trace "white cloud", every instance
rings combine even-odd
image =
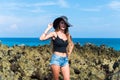
[[[69,7],[68,3],[64,0],[58,0],[58,5],[64,8],[68,8]]]
[[[34,9],[28,11],[30,12],[36,13],[47,12],[45,10],[38,8]]]
[[[0,3],[0,7],[3,8],[11,8],[9,7],[16,8],[24,8],[22,7],[26,8],[33,7],[37,7],[50,6],[56,5],[56,3],[54,2],[46,2],[32,3],[19,3],[15,2],[17,3],[13,2],[6,3],[8,2],[4,3]]]
[[[19,28],[17,24],[9,24],[7,25],[2,28],[4,30],[2,31],[5,35],[5,31],[7,33],[15,33],[19,32]]]
[[[100,8],[83,8],[79,10],[85,11],[92,12],[99,12],[100,10]]]
[[[3,32],[4,35],[4,32],[8,32],[17,33],[18,32],[23,33],[23,32],[27,33],[28,32],[24,32],[29,29],[28,33],[29,32],[34,32],[38,30],[40,30],[45,28],[47,28],[43,26],[47,26],[48,23],[50,23],[52,16],[53,15],[43,15],[45,16],[41,15],[43,16],[38,16],[34,17],[36,16],[32,17],[33,16],[29,17],[25,17],[13,16],[0,16],[0,29],[2,28],[3,31],[0,30],[0,32]]]
[[[108,7],[114,10],[116,10],[120,11],[120,1],[112,1],[112,2],[108,4]]]
[[[12,23],[18,23],[22,20],[21,19],[14,16],[10,16],[2,15],[0,17],[0,24],[6,25],[7,24],[12,24],[10,23],[14,24]]]
[[[22,21],[20,18],[13,16],[7,16],[4,15],[0,16],[0,29],[1,27],[3,31],[1,31],[1,34],[5,34],[10,32],[18,32],[19,30],[18,24]],[[5,32],[6,32],[7,33],[5,33]]]
[[[41,8],[44,7],[55,6],[59,6],[64,8],[68,8],[68,3],[64,0],[60,0],[56,1],[45,1],[47,2],[43,1],[45,2],[33,3],[22,3],[12,2],[0,3],[0,9],[2,12],[7,11],[12,11],[10,10],[15,11],[13,10],[17,11],[15,10],[20,11],[18,10],[23,11],[25,11],[23,10],[30,12],[28,11],[33,12],[42,12],[46,11]]]
[[[11,30],[17,30],[18,28],[17,24],[13,24],[8,28]]]
[[[94,6],[88,7],[84,7],[79,4],[75,4],[74,8],[80,10],[80,11],[93,12],[98,12],[102,10],[104,6],[102,5]]]
[[[0,3],[0,10],[6,11],[7,10],[19,10],[21,5],[23,4],[11,3]]]
[[[38,7],[43,6],[52,6],[57,4],[54,2],[41,2],[43,3],[39,2],[41,3],[35,3],[28,6],[34,6]]]

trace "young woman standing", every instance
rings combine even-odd
[[[46,40],[50,38],[52,39],[53,51],[53,53],[51,59],[50,64],[52,71],[54,80],[59,80],[59,74],[60,70],[61,70],[64,80],[70,80],[70,70],[68,61],[68,57],[71,53],[73,49],[74,45],[72,41],[71,36],[68,30],[68,28],[72,25],[68,22],[68,18],[66,16],[63,16],[56,18],[52,24],[48,24],[48,26],[46,30],[44,32],[40,37],[40,40]],[[55,31],[48,33],[50,29],[51,29],[54,28],[55,30]]]

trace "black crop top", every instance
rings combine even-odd
[[[68,40],[64,41],[65,40],[61,39],[57,36],[55,39],[54,41],[53,39],[53,51],[61,52],[66,53],[66,51],[67,53],[66,48],[68,44]]]

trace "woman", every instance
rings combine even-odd
[[[50,38],[52,39],[53,48],[53,52],[50,63],[53,74],[53,76],[54,80],[59,80],[59,74],[60,70],[61,70],[64,80],[70,80],[70,72],[68,60],[68,57],[71,53],[73,49],[74,44],[73,43],[71,39],[71,37],[68,31],[68,27],[72,26],[68,23],[68,18],[66,16],[62,16],[57,18],[56,18],[53,23],[54,24],[48,24],[48,26],[46,30],[44,32],[40,37],[40,40],[46,40]],[[55,31],[48,33],[51,28],[52,30],[52,26],[55,30]]]

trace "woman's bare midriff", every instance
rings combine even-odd
[[[62,57],[66,57],[67,55],[67,53],[57,52],[56,51],[53,53]]]

